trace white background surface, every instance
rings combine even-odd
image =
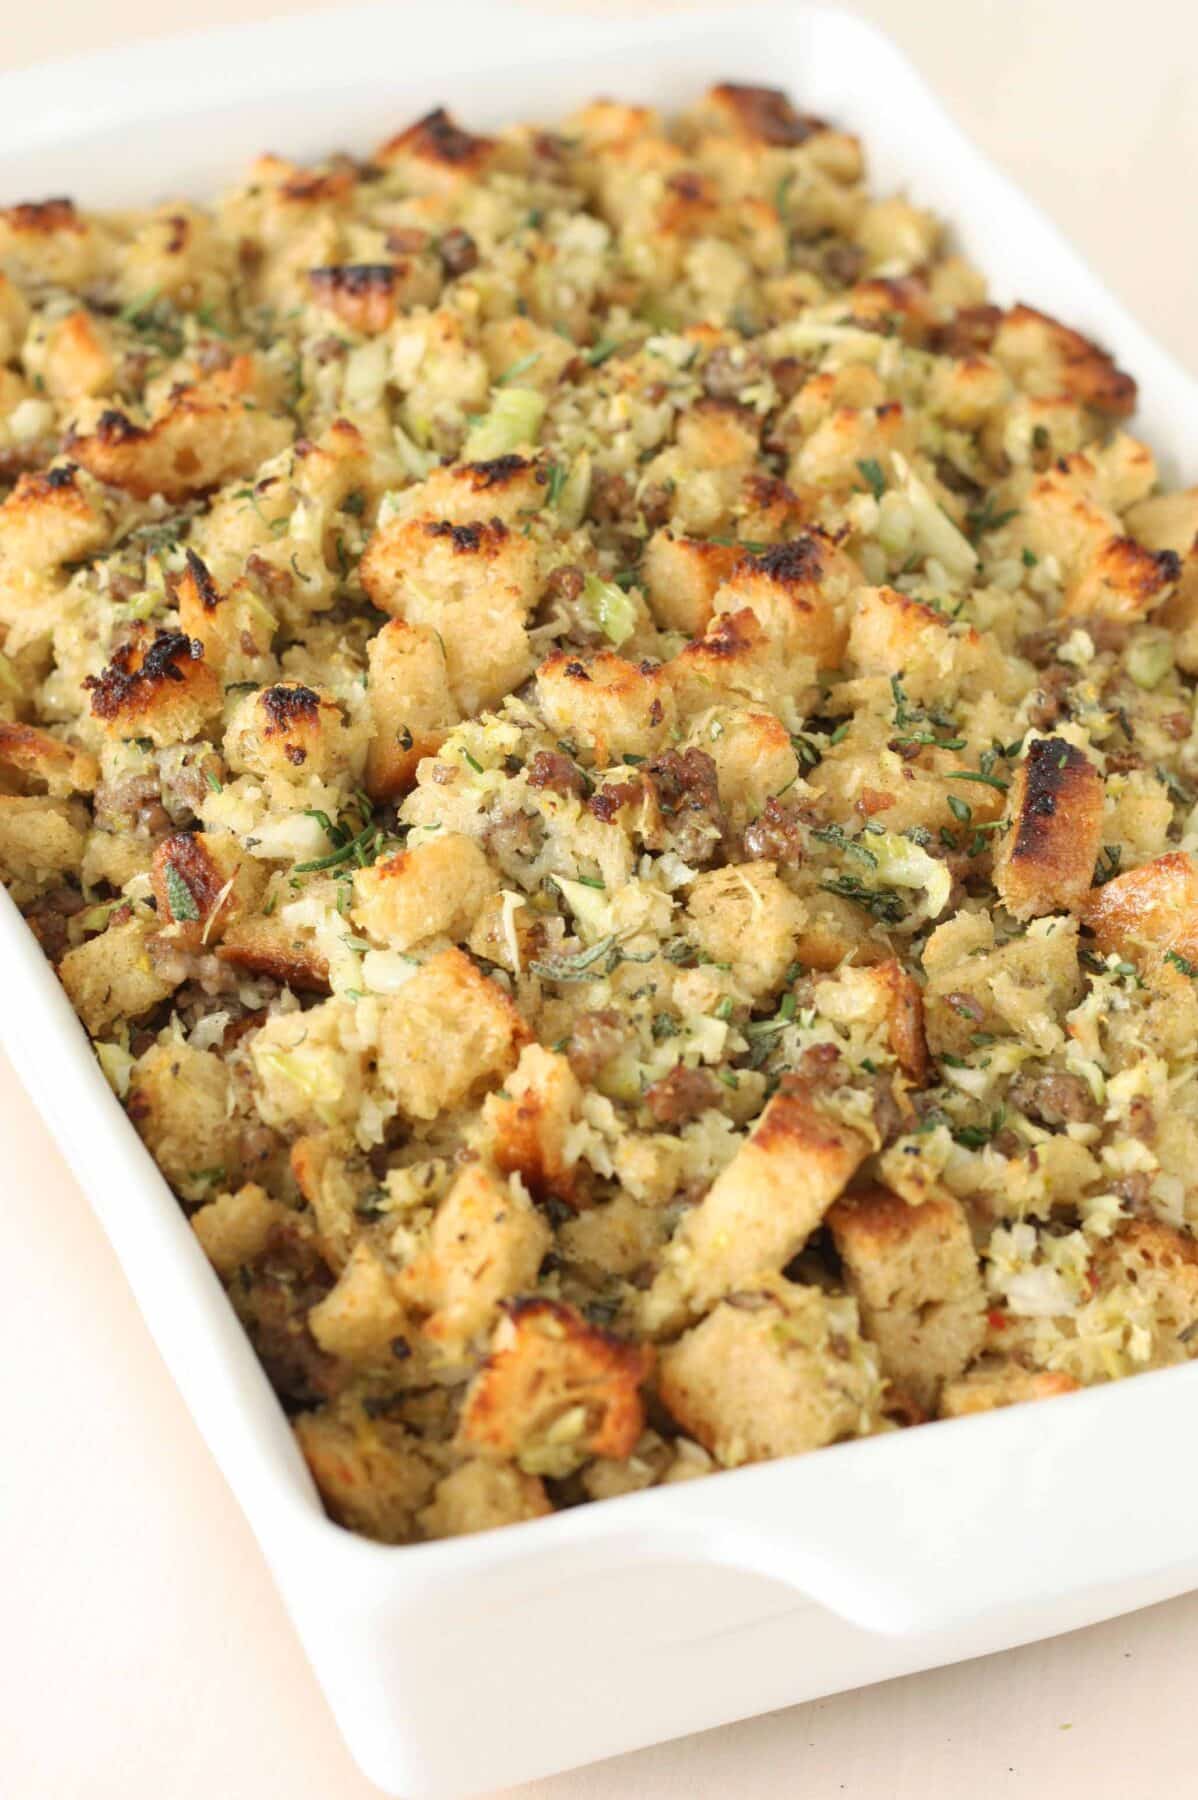
[[[247,1530],[164,1372],[101,1233],[9,1068],[0,1060],[0,1397],[5,1427],[0,1454],[0,1794],[7,1800],[365,1800],[376,1792],[351,1766]],[[807,1706],[521,1789],[521,1800],[701,1800],[710,1796],[938,1800],[947,1796],[1159,1800],[1194,1792],[1198,1737],[1192,1673],[1198,1653],[1198,1595],[1046,1644]],[[1191,194],[1198,169],[1198,11],[1173,0],[1001,0],[864,0],[860,7],[907,48],[976,140],[1054,215],[1134,312],[1191,368],[1198,368],[1198,247]],[[283,9],[264,0],[207,0],[202,20],[140,0],[58,0],[56,6],[5,8],[0,67],[198,24],[271,16]]]

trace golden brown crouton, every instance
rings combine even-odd
[[[1198,962],[1198,870],[1189,854],[1172,852],[1116,877],[1091,893],[1084,916],[1103,953],[1150,953],[1155,959],[1172,954],[1189,963]]]
[[[299,682],[278,682],[246,696],[239,704],[225,736],[224,750],[231,768],[260,776],[296,779],[314,775],[326,780],[348,768],[352,753],[351,736],[339,706],[329,695]]]
[[[808,918],[804,905],[782,881],[770,861],[755,861],[700,873],[690,887],[687,908],[687,933],[703,952],[715,962],[730,964],[738,979],[754,994],[765,994],[776,988],[790,963],[795,960],[796,937]]]
[[[325,993],[329,992],[329,967],[327,958],[318,947],[310,930],[291,926],[276,915],[257,914],[236,918],[226,925],[216,948],[220,961],[251,974],[264,975],[296,991]]]
[[[969,1416],[1009,1405],[1045,1399],[1077,1391],[1080,1383],[1061,1371],[1032,1371],[1009,1359],[988,1359],[963,1375],[945,1383],[940,1396],[939,1416],[946,1419]]]
[[[91,754],[48,732],[27,724],[0,720],[0,769],[19,780],[23,788],[38,792],[39,785],[53,798],[63,799],[94,790],[99,774],[98,764]]]
[[[366,760],[365,786],[375,800],[395,799],[413,784],[420,759],[434,755],[461,715],[450,690],[444,645],[434,629],[394,618],[371,641],[367,650],[370,676],[369,701],[374,728]]]
[[[1100,1295],[1112,1289],[1131,1288],[1136,1303],[1150,1313],[1153,1340],[1152,1361],[1156,1367],[1186,1360],[1196,1352],[1192,1342],[1198,1322],[1198,1243],[1188,1231],[1179,1230],[1154,1218],[1134,1218],[1119,1227],[1110,1238],[1100,1243],[1095,1253],[1093,1268]]]
[[[354,1244],[331,1290],[307,1312],[307,1325],[316,1343],[325,1354],[357,1369],[393,1363],[392,1347],[406,1320],[393,1273],[376,1248],[363,1238]]]
[[[548,1515],[553,1510],[540,1479],[515,1467],[480,1458],[469,1458],[437,1484],[432,1501],[418,1516],[427,1537],[439,1539],[466,1535]]]
[[[530,1033],[520,1013],[499,987],[482,975],[463,952],[455,948],[443,951],[428,961],[386,1006],[380,1022],[378,1066],[380,1080],[405,1114],[416,1119],[429,1119],[461,1102],[472,1089],[511,1068]]]
[[[863,1330],[879,1348],[884,1374],[925,1408],[933,1408],[942,1382],[961,1373],[979,1351],[985,1336],[984,1297],[977,1258],[965,1213],[957,1200],[947,1195],[914,1207],[885,1188],[872,1187],[837,1202],[826,1217],[850,1287],[860,1305]]]
[[[459,1428],[460,1443],[484,1456],[514,1459],[526,1473],[564,1476],[591,1455],[620,1458],[630,1455],[644,1427],[644,1410],[639,1389],[653,1371],[654,1355],[650,1346],[628,1342],[587,1323],[575,1309],[552,1300],[538,1299],[513,1303],[495,1331],[490,1355],[467,1392]]]
[[[431,256],[368,264],[340,264],[310,269],[307,277],[315,302],[353,330],[371,337],[387,330],[399,313],[412,306],[434,302],[440,289],[439,272]]]
[[[517,1181],[498,1180],[478,1163],[464,1167],[437,1209],[425,1244],[400,1273],[397,1290],[408,1313],[418,1319],[422,1338],[439,1349],[450,1361],[459,1361],[475,1343],[493,1330],[499,1303],[534,1287],[541,1262],[552,1244],[552,1231]]]
[[[115,925],[66,953],[58,968],[64,988],[90,1035],[97,1037],[115,1022],[140,1019],[171,994],[178,981],[162,975],[151,958],[149,944],[156,927],[149,921],[136,917]]]
[[[399,173],[412,193],[426,194],[450,191],[466,182],[478,180],[492,162],[498,146],[495,140],[472,135],[457,124],[443,107],[438,107],[389,139],[375,151],[373,160]]]
[[[24,473],[0,507],[0,554],[11,571],[49,570],[67,562],[84,558],[105,544],[111,525],[93,487],[88,489],[74,464],[66,463],[37,474]]]
[[[289,417],[268,410],[254,397],[255,373],[251,357],[241,357],[212,377],[174,391],[164,410],[146,427],[135,423],[123,412],[111,408],[101,413],[92,433],[73,438],[70,453],[99,480],[145,499],[157,493],[178,502],[236,477],[247,476],[291,441],[295,429]]]
[[[1035,921],[1024,934],[996,947],[992,920],[983,914],[960,912],[935,929],[923,949],[923,965],[927,979],[923,999],[928,1042],[933,1053],[969,1056],[978,1034],[1026,1036],[1031,1043],[1048,1049],[1056,1042],[1054,1020],[1080,999],[1083,985],[1078,963],[1078,925],[1073,918],[1053,917]]]
[[[241,1266],[255,1262],[265,1251],[272,1233],[287,1218],[287,1210],[256,1184],[250,1183],[234,1191],[223,1192],[192,1214],[191,1225],[209,1261],[223,1278],[230,1280]]]
[[[380,1542],[396,1544],[414,1540],[418,1535],[416,1516],[432,1495],[436,1478],[435,1465],[421,1452],[420,1443],[402,1427],[382,1419],[371,1420],[359,1409],[345,1403],[302,1414],[294,1423],[296,1437],[325,1506],[335,1521]]]
[[[1017,772],[1010,793],[1011,825],[995,856],[994,881],[1004,905],[1018,919],[1049,913],[1077,910],[1089,891],[1101,844],[1104,792],[1102,777],[1087,756],[1064,738],[1046,737],[1032,741]]]
[[[79,871],[85,853],[87,820],[84,810],[65,801],[41,797],[0,795],[0,867],[20,890],[38,891],[65,875]]]
[[[922,1085],[927,1073],[928,1057],[923,1018],[922,992],[917,982],[893,956],[864,967],[846,964],[830,981],[820,983],[815,990],[818,1008],[829,1018],[883,1032],[891,1053],[905,1075],[917,1086]]]
[[[531,672],[533,660],[524,623],[537,600],[541,584],[533,541],[495,519],[459,524],[446,520],[395,518],[381,525],[368,544],[359,566],[362,583],[375,605],[410,624],[434,630],[442,640],[450,687],[457,703],[467,715],[494,705]]]
[[[112,348],[110,328],[83,308],[71,312],[48,327],[42,340],[32,354],[26,349],[25,365],[41,378],[45,391],[56,398],[70,400],[109,392],[115,382],[117,367]]]
[[[134,1064],[125,1101],[127,1114],[171,1185],[187,1200],[208,1196],[215,1182],[233,1184],[239,1172],[238,1128],[232,1120],[231,1074],[221,1057],[212,1050],[198,1050],[180,1041],[152,1045]]]
[[[246,853],[233,833],[180,832],[163,839],[154,850],[151,877],[159,918],[175,942],[189,949],[218,942],[229,927],[256,907],[267,882],[267,870]]]
[[[610,651],[602,651],[587,662],[560,650],[543,662],[537,673],[538,699],[552,731],[576,742],[580,750],[593,751],[594,761],[602,767],[624,754],[650,756],[666,744],[674,717],[674,704],[664,668],[651,664],[636,665]]]
[[[468,525],[481,519],[498,520],[508,527],[540,510],[546,502],[547,473],[539,462],[511,453],[490,460],[449,464],[433,469],[422,484],[404,493],[405,513],[433,521]]]
[[[662,671],[665,681],[683,719],[728,699],[748,700],[788,714],[792,708],[802,713],[815,693],[815,658],[803,656],[787,660],[750,607],[714,615],[704,636],[687,645]]]
[[[569,1199],[574,1187],[575,1161],[568,1154],[569,1136],[583,1093],[566,1057],[534,1043],[526,1046],[502,1090],[486,1097],[482,1115],[494,1161],[503,1172],[517,1173],[536,1197]]]
[[[701,1311],[761,1272],[783,1268],[800,1249],[870,1151],[866,1138],[817,1103],[797,1077],[785,1077],[781,1088],[768,1103],[750,1136],[715,1180],[702,1201],[687,1214],[666,1251],[662,1269],[645,1301],[645,1318],[652,1330]]]
[[[486,898],[500,885],[482,850],[472,839],[448,831],[429,839],[411,851],[402,850],[354,873],[354,902],[351,914],[354,924],[375,941],[392,949],[407,950],[435,936],[446,935],[458,941],[466,939]]]
[[[731,573],[741,554],[735,546],[682,536],[664,528],[655,532],[646,546],[641,568],[651,611],[660,627],[680,631],[693,638],[703,632],[712,616],[715,592]]]
[[[990,348],[994,357],[1028,392],[1044,394],[1063,393],[1075,401],[1110,418],[1125,418],[1135,410],[1137,395],[1136,382],[1116,366],[1110,355],[1084,336],[1034,308],[1019,303],[1003,315]]]
[[[46,282],[69,288],[87,281],[102,271],[109,239],[94,221],[78,211],[70,198],[56,197],[36,202],[25,202],[0,209],[0,261]]]
[[[783,89],[722,82],[711,88],[705,96],[698,111],[704,121],[752,144],[785,147],[799,146],[825,127],[822,121],[811,115],[799,114]]]
[[[198,737],[220,714],[224,694],[216,675],[204,659],[202,645],[179,632],[142,626],[115,651],[111,661],[99,676],[88,676],[83,685],[91,692],[90,713],[107,736],[118,738],[147,737],[159,748]]]
[[[1167,600],[1174,590],[1182,572],[1179,558],[1172,550],[1150,551],[1128,536],[1116,535],[1106,541],[1067,590],[1061,611],[1069,616],[1114,618],[1134,623]]]
[[[188,547],[184,571],[174,585],[181,632],[203,647],[204,659],[224,681],[250,679],[265,667],[279,621],[248,580],[241,577],[222,594],[202,559]]]
[[[832,1442],[869,1433],[878,1423],[881,1392],[875,1353],[858,1335],[854,1302],[768,1276],[750,1283],[719,1304],[706,1319],[661,1353],[659,1387],[662,1401],[685,1432],[727,1467],[810,1451]]]
[[[716,594],[714,604],[717,613],[737,612],[746,607],[755,614],[774,642],[791,654],[799,652],[813,656],[819,668],[834,668],[840,665],[847,637],[845,606],[849,592],[860,578],[855,565],[822,534],[810,532],[794,540],[739,559],[728,578]]]

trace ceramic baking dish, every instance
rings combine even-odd
[[[1192,1499],[1198,1479],[1198,1365],[1032,1406],[897,1434],[592,1506],[477,1537],[394,1550],[356,1539],[326,1521],[278,1405],[171,1195],[107,1087],[57,982],[8,898],[0,895],[1,1038],[104,1223],[163,1356],[249,1519],[353,1754],[388,1793],[436,1797],[492,1788],[797,1701],[1054,1634],[1198,1586],[1198,1537]],[[0,78],[0,197],[7,201],[70,192],[91,204],[139,203],[182,190],[202,196],[264,147],[301,158],[336,146],[363,149],[439,101],[481,128],[526,115],[551,118],[597,92],[678,105],[719,77],[784,83],[801,105],[863,134],[876,189],[902,187],[954,223],[960,247],[989,274],[997,299],[1026,298],[1106,343],[1141,382],[1140,424],[1171,480],[1198,479],[1198,388],[1126,315],[1053,229],[963,138],[897,50],[863,23],[838,12],[798,6],[746,7],[644,20],[556,19],[495,5],[355,9],[130,49]]]

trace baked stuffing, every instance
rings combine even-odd
[[[859,141],[766,89],[720,84],[680,118],[602,100],[563,123],[475,135],[438,109],[361,161],[341,154],[310,168],[267,155],[222,202],[98,216],[55,198],[0,213],[0,865],[134,1125],[177,1195],[287,1411],[331,1517],[385,1543],[455,1535],[726,1467],[1081,1388],[1189,1358],[1198,1339],[1198,743],[1198,489],[1162,495],[1151,451],[1128,432],[1136,385],[1096,344],[1029,305],[997,306],[930,215],[903,197],[870,198]]]

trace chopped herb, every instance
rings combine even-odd
[[[1004,525],[1017,515],[1019,508],[1011,508],[995,511],[994,495],[988,494],[980,506],[968,512],[967,521],[971,535],[975,537],[999,530]]]
[[[547,471],[548,475],[545,504],[549,507],[556,507],[568,477],[568,472],[565,466],[556,462],[549,462]]]
[[[970,781],[988,786],[1000,792],[1008,791],[1009,783],[988,773],[980,771],[954,771],[947,774],[947,779],[958,779]]]
[[[864,845],[847,834],[841,826],[832,824],[826,827],[816,828],[811,831],[812,838],[834,845],[845,853],[856,856],[875,869],[878,865],[878,857]]]
[[[605,883],[602,878],[578,874],[573,879],[580,885],[599,891],[606,891]]]
[[[1120,844],[1102,846],[1092,880],[1092,886],[1102,886],[1120,873],[1122,848]]]
[[[714,1017],[726,1023],[731,1018],[733,1010],[733,1003],[731,997],[726,996],[716,1005]]]
[[[887,485],[885,473],[876,459],[871,458],[858,461],[856,465],[874,499],[879,502],[886,489]]]
[[[615,934],[609,934],[593,945],[571,956],[559,958],[551,961],[531,961],[529,971],[543,979],[559,982],[571,982],[598,978],[592,971],[614,951],[618,962],[621,954],[616,947]]]
[[[601,338],[592,346],[583,352],[584,359],[593,367],[599,366],[622,347],[620,341],[608,338]]]
[[[459,746],[459,750],[461,755],[466,762],[475,772],[480,773],[485,772],[483,766],[471,753],[465,746]]]
[[[210,770],[204,769],[203,773],[206,783],[212,792],[219,794],[223,791],[222,783],[214,773]]]
[[[722,1084],[730,1089],[735,1090],[739,1088],[739,1079],[735,1072],[729,1069],[720,1068],[715,1071],[717,1078]]]
[[[955,818],[960,822],[966,824],[970,823],[972,819],[972,808],[958,796],[950,794],[948,798],[949,809]]]
[[[999,1134],[1005,1122],[1005,1108],[1001,1106],[991,1115],[988,1125],[954,1127],[950,1126],[951,1134],[955,1142],[964,1147],[976,1149],[983,1147]]]
[[[1173,949],[1165,952],[1164,961],[1171,964],[1180,970],[1186,976],[1192,978],[1198,978],[1198,964],[1189,960]]]
[[[838,895],[863,907],[881,922],[896,924],[905,917],[906,908],[902,899],[895,889],[886,887],[871,890],[865,887],[856,876],[844,875],[824,881],[821,885],[824,891]]]
[[[1024,566],[1030,569],[1037,565],[1038,559],[1034,552],[1025,546],[1021,552],[1021,558]]]
[[[501,374],[495,380],[495,386],[502,386],[514,381],[529,370],[540,360],[541,350],[536,350],[514,362]]]
[[[652,1035],[655,1041],[661,1041],[675,1037],[680,1034],[680,1026],[672,1016],[666,1013],[659,1013],[654,1015],[651,1025]]]
[[[169,907],[173,920],[181,922],[198,921],[202,915],[191,891],[173,864],[168,861],[165,865],[165,887]]]

